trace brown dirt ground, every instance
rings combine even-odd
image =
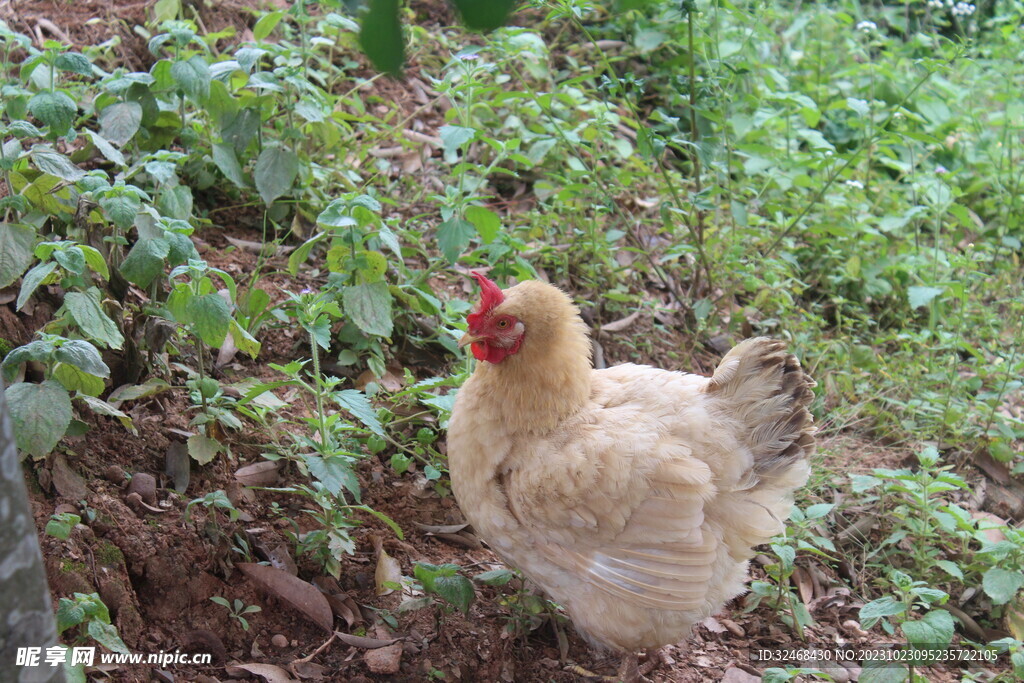
[[[451,496],[438,495],[415,469],[396,477],[387,463],[391,451],[368,457],[358,469],[364,502],[394,519],[407,534],[403,542],[370,517],[353,533],[357,551],[343,563],[340,581],[327,589],[356,605],[358,624],[335,620],[336,630],[399,641],[402,656],[398,674],[373,674],[367,661],[369,650],[336,640],[318,652],[328,635],[282,599],[259,589],[234,566],[243,559],[232,547],[238,537],[250,540],[256,561],[269,559],[262,549],[288,544],[283,514],[307,525],[301,500],[277,492],[243,490],[233,475],[240,466],[262,461],[260,445],[272,436],[249,422],[241,434],[230,436],[233,456],[193,470],[186,494],[175,493],[164,471],[167,448],[180,441],[192,415],[183,391],[177,390],[125,404],[140,433],[132,436],[113,420],[87,415],[88,434],[65,442],[59,455],[25,467],[40,530],[56,510],[94,515],[65,541],[40,536],[54,598],[98,591],[110,609],[121,636],[133,652],[211,652],[214,665],[159,672],[152,667],[121,667],[91,674],[96,680],[135,681],[164,680],[213,681],[246,676],[224,668],[230,662],[274,664],[303,679],[330,681],[420,681],[442,672],[447,681],[582,681],[570,664],[610,674],[616,664],[593,653],[570,628],[549,618],[534,618],[528,635],[515,632],[514,613],[505,605],[514,588],[482,588],[469,616],[428,609],[397,615],[398,629],[385,628],[376,614],[397,609],[402,595],[375,595],[376,545],[400,562],[403,575],[412,575],[412,562],[456,563],[476,574],[500,564],[468,531],[443,540],[416,527],[460,523],[463,518]],[[772,611],[763,607],[747,612],[740,597],[715,618],[696,627],[691,638],[667,649],[669,663],[650,674],[654,681],[679,683],[712,680],[755,681],[760,675],[749,654],[758,647],[801,647],[800,642]],[[151,58],[132,26],[145,21],[152,2],[0,0],[0,18],[31,36],[57,38],[78,46],[120,37],[116,57],[131,68],[144,68]],[[876,632],[861,636],[849,625],[862,601],[858,587],[865,584],[850,562],[832,565],[803,558],[796,582],[818,623],[806,634],[810,642],[834,642],[838,637],[857,647],[887,640]],[[636,344],[601,337],[606,363],[637,361],[706,373],[715,367],[717,352],[664,329],[672,323],[671,311],[662,316],[656,334],[649,319],[629,331],[629,336],[652,340],[637,356]],[[226,238],[259,241],[259,232],[233,211],[209,212],[217,228],[197,234],[197,244],[205,259],[235,275],[250,272],[257,257],[252,251],[233,246]],[[835,434],[822,447],[825,468],[844,478],[849,467],[900,466],[908,453],[873,445],[848,434]],[[222,369],[222,383],[274,375],[267,365],[309,355],[303,341],[287,328],[266,331],[263,352],[255,362],[239,357]],[[253,22],[246,2],[191,4],[209,31],[232,26],[242,35]],[[236,523],[220,515],[215,523],[197,507],[191,519],[184,517],[187,501],[224,489],[243,515]],[[24,343],[54,310],[44,301],[27,317],[0,303],[0,321]],[[395,358],[420,378],[448,373],[443,354]],[[157,492],[149,508],[128,499],[127,477],[143,473],[157,478]],[[285,257],[273,257],[259,284],[279,300],[281,288],[307,285],[280,276]],[[211,596],[262,606],[262,611],[248,615],[250,630],[243,630]],[[374,94],[411,110],[421,105],[396,83],[381,79]],[[418,2],[413,5],[419,17],[450,21],[449,11],[436,3]],[[299,559],[298,576],[309,581],[323,578],[312,563]],[[959,680],[958,673],[941,667],[928,670],[930,681]],[[277,487],[304,481],[293,468],[283,468]],[[86,495],[81,494],[61,460],[84,480]],[[292,405],[292,415],[310,414],[310,406]],[[171,383],[180,387],[184,376],[172,370]],[[756,562],[752,574],[764,576]]]

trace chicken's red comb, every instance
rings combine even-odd
[[[473,270],[471,274],[477,281],[481,288],[481,300],[478,312],[482,312],[489,311],[499,305],[504,301],[504,296],[502,291],[497,284],[490,280],[483,274]]]

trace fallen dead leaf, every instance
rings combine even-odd
[[[376,594],[381,596],[390,594],[394,592],[394,588],[388,586],[389,583],[400,584],[402,576],[400,563],[396,559],[392,557],[382,548],[380,548],[375,573],[375,578]]]
[[[328,668],[322,665],[312,662],[297,661],[290,665],[291,670],[302,679],[325,679],[330,677],[330,672]]]
[[[165,473],[174,481],[174,489],[179,493],[186,493],[190,480],[190,466],[191,460],[185,443],[173,439],[165,452]]]
[[[397,642],[397,639],[382,639],[358,636],[336,632],[337,639],[351,646],[363,649],[375,649],[385,647]]]
[[[467,523],[446,525],[430,525],[414,522],[417,528],[429,534],[455,534],[469,526]]]
[[[244,664],[237,664],[226,666],[226,672],[232,676],[242,676],[246,673],[252,674],[260,677],[268,683],[294,683],[298,679],[293,679],[284,668],[269,664],[255,663],[248,663]]]
[[[235,566],[250,579],[267,591],[290,605],[328,632],[333,632],[333,616],[330,607],[322,593],[311,584],[296,577],[281,569],[253,563],[239,563]]]
[[[247,465],[240,468],[235,472],[235,479],[244,486],[273,486],[279,481],[279,463],[272,461],[266,460]]]
[[[602,333],[612,333],[624,331],[630,327],[641,315],[641,311],[638,310],[623,318],[600,326],[599,331]]]
[[[89,491],[83,478],[71,468],[63,454],[59,453],[54,458],[52,469],[52,482],[58,493],[65,498],[77,501],[87,498]]]

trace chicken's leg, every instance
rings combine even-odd
[[[618,672],[618,680],[622,683],[639,683],[641,676],[639,669],[638,657],[635,652],[623,656]]]

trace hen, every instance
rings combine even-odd
[[[781,531],[792,502],[792,492],[806,481],[814,440],[808,408],[814,384],[780,342],[762,338],[746,340],[725,356],[712,378],[629,364],[594,371],[587,329],[571,299],[558,288],[534,280],[503,290],[481,274],[474,273],[483,293],[459,346],[469,345],[480,363],[458,394],[449,424],[448,457],[453,490],[461,508],[477,532],[506,562],[518,568],[567,611],[578,631],[593,645],[622,654],[621,677],[638,679],[637,651],[675,643],[687,635],[692,625],[720,609],[726,601],[742,592],[752,549]]]

